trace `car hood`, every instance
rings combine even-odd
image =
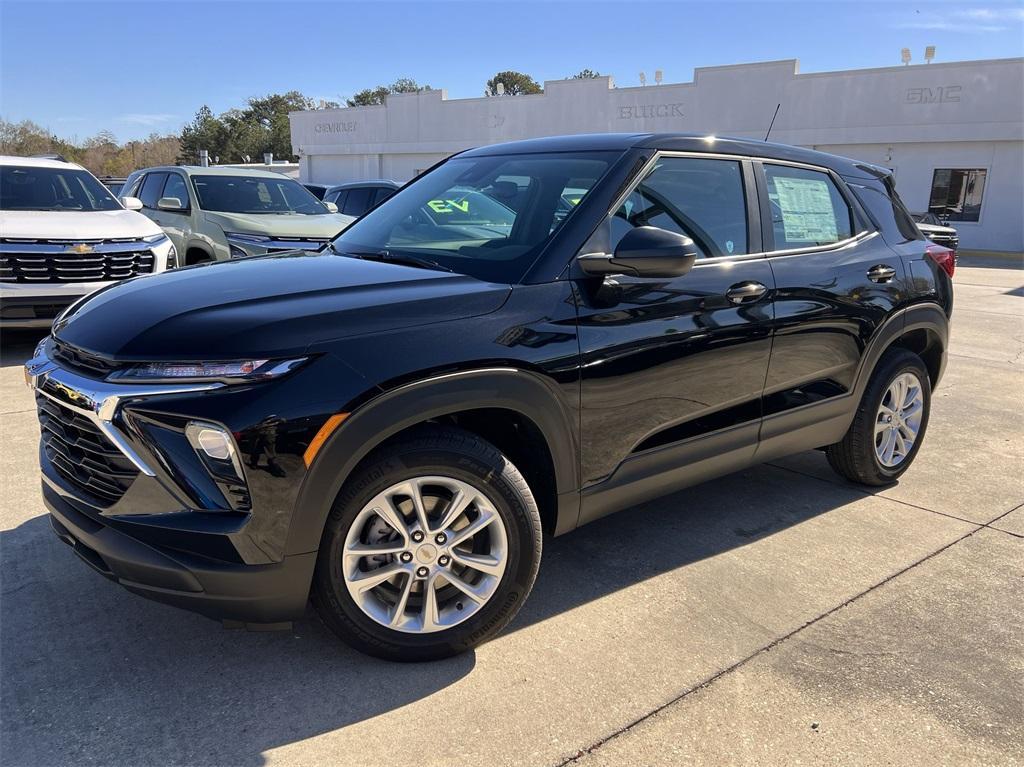
[[[245,214],[210,212],[205,213],[208,221],[220,227],[226,232],[263,235],[279,238],[296,237],[315,237],[332,238],[339,233],[353,221],[354,217],[341,214],[306,215],[300,214]]]
[[[295,251],[276,255],[208,264],[132,279],[98,291],[54,325],[54,335],[63,341],[97,354],[122,360],[220,360],[285,357],[302,354],[309,346],[339,338],[482,315],[500,308],[512,290],[510,285],[486,283],[467,276],[388,263],[365,261],[342,256]]]
[[[121,209],[108,211],[0,211],[0,236],[10,238],[70,240],[75,241],[120,238],[139,238],[161,233],[160,228],[146,217],[134,211]]]

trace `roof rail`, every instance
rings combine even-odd
[[[47,159],[59,161],[64,162],[69,162],[64,156],[58,153],[44,153],[40,154],[35,154],[30,156],[38,159]]]

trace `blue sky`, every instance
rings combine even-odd
[[[217,112],[242,104],[247,97],[295,89],[313,97],[341,101],[355,91],[406,76],[448,91],[449,98],[480,96],[486,80],[497,71],[516,68],[542,80],[564,78],[585,67],[613,75],[618,85],[638,85],[638,73],[663,69],[666,82],[691,81],[694,67],[797,57],[802,72],[899,65],[901,47],[909,47],[920,64],[926,44],[937,45],[936,62],[1024,55],[1024,2],[1007,2],[725,2],[483,2],[250,2],[226,0],[202,2],[23,2],[0,1],[0,116],[10,120],[32,119],[61,136],[83,138],[109,128],[121,141],[153,132],[177,132],[204,102]]]

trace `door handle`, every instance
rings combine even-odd
[[[767,291],[767,286],[753,280],[732,285],[726,292],[726,296],[733,304],[747,304],[755,302],[765,295]]]
[[[872,281],[878,283],[885,283],[890,281],[895,277],[896,273],[895,268],[884,264],[879,264],[870,268],[867,273],[867,277]]]

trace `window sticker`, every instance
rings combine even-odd
[[[825,180],[781,177],[777,175],[774,179],[775,194],[774,198],[780,208],[785,237],[788,242],[815,243],[827,243],[839,241],[837,224],[828,185]]]
[[[442,200],[438,199],[428,201],[428,205],[435,213],[448,214],[453,213],[455,208],[464,213],[469,213],[469,199],[453,200]]]

